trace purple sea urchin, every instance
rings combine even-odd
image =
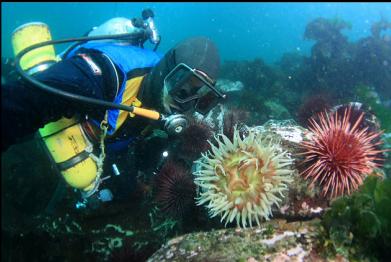
[[[169,160],[162,168],[155,178],[155,186],[156,190],[155,195],[155,199],[162,211],[174,217],[182,217],[187,210],[194,204],[195,190],[195,185],[192,179],[190,170],[181,162]]]
[[[286,152],[276,143],[259,135],[252,131],[242,140],[237,129],[235,128],[232,143],[226,136],[222,134],[214,138],[218,141],[218,146],[211,145],[211,150],[202,155],[201,159],[197,161],[199,168],[194,174],[196,176],[195,181],[199,188],[199,192],[196,204],[201,205],[208,202],[207,208],[211,217],[221,214],[221,221],[225,220],[227,224],[235,219],[239,228],[241,223],[244,228],[248,222],[251,228],[254,220],[260,225],[260,217],[268,220],[271,215],[271,208],[274,203],[278,206],[284,196],[283,192],[287,190],[287,183],[292,182],[291,174],[293,171],[289,167],[292,163]]]
[[[209,126],[202,122],[197,122],[195,121],[190,123],[189,127],[186,129],[180,137],[180,144],[179,151],[182,157],[186,159],[192,160],[192,161],[200,157],[201,152],[207,151],[211,147],[207,141],[212,137],[212,130]]]

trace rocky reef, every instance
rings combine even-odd
[[[122,156],[110,156],[121,170],[121,175],[105,182],[104,186],[113,190],[113,202],[97,202],[83,208],[76,208],[80,195],[64,185],[36,139],[29,140],[10,148],[2,157],[2,261],[24,261],[32,259],[38,261],[179,261],[357,261],[382,261],[389,257],[390,230],[391,122],[390,64],[391,60],[390,37],[387,33],[391,24],[383,19],[373,24],[372,35],[354,42],[349,42],[343,31],[350,28],[349,23],[338,19],[319,18],[310,22],[305,31],[305,38],[316,42],[309,57],[296,53],[285,54],[276,65],[268,65],[259,58],[249,61],[226,61],[216,85],[227,93],[227,101],[217,106],[205,116],[195,113],[191,128],[181,137],[172,137],[161,130],[155,130]],[[201,190],[194,182],[200,158],[217,147],[226,140],[215,141],[214,136],[232,141],[239,137],[241,142],[250,135],[263,138],[276,144],[273,150],[261,150],[251,147],[241,148],[240,158],[235,158],[234,165],[269,162],[282,153],[291,160],[280,173],[290,173],[286,189],[271,195],[270,215],[262,218],[259,226],[240,228],[234,219],[221,224],[223,214],[210,217],[208,204],[197,205],[195,197]],[[314,138],[309,119],[321,112],[328,112],[354,101],[361,102],[374,125],[368,128],[382,134],[374,140],[382,140],[383,144],[376,144],[377,162],[383,166],[371,173],[356,191],[335,198],[322,195],[323,184],[310,182],[302,175],[306,167],[302,145]],[[243,179],[227,186],[241,186],[247,182]],[[263,190],[271,190],[270,181],[265,181]],[[241,206],[243,198],[237,198],[236,205]],[[111,172],[111,165],[106,165],[105,172]],[[167,159],[162,157],[162,152],[168,152]],[[367,143],[377,143],[367,138]],[[262,154],[276,154],[271,157]]]
[[[30,214],[28,222],[15,222],[3,228],[3,248],[10,248],[19,243],[19,252],[10,254],[6,257],[16,260],[27,259],[27,254],[43,259],[47,257],[73,261],[80,258],[97,261],[182,261],[279,261],[283,260],[324,261],[350,259],[354,254],[333,244],[335,240],[333,221],[323,225],[323,218],[330,208],[330,199],[322,197],[320,184],[310,189],[307,182],[300,174],[300,164],[304,157],[301,153],[301,144],[311,138],[311,131],[296,124],[294,120],[270,120],[263,125],[255,126],[242,126],[240,135],[244,137],[250,133],[267,138],[271,141],[278,141],[281,149],[294,160],[291,165],[292,170],[290,182],[280,204],[271,206],[271,216],[268,222],[263,220],[259,226],[244,229],[236,227],[235,221],[224,226],[219,217],[210,218],[203,206],[193,206],[185,216],[173,217],[161,210],[155,201],[148,181],[139,176],[138,189],[131,195],[132,201],[115,201],[111,203],[104,203],[92,210],[76,210],[69,205],[70,197],[60,201],[53,215]],[[219,117],[210,119],[209,123],[215,127],[219,126]],[[352,241],[353,249],[359,251],[359,242]],[[214,109],[221,114],[228,111],[223,107]],[[335,210],[329,217],[334,219],[339,213]],[[387,189],[383,189],[386,199],[380,202],[388,201]],[[67,243],[65,249],[59,250],[59,243],[63,246]],[[360,254],[361,257],[371,257],[371,254]],[[27,251],[34,245],[33,254]],[[347,201],[343,205],[350,206],[352,202]],[[384,221],[382,213],[379,221]],[[47,243],[44,247],[37,243]],[[388,224],[383,230],[389,230]],[[379,229],[375,234],[382,234]]]
[[[233,228],[188,234],[172,239],[164,245],[147,260],[148,262],[163,261],[217,261],[221,262],[228,261],[245,261],[249,262],[264,261],[328,261],[327,257],[323,258],[316,253],[321,247],[321,242],[319,236],[322,229],[319,219],[303,222],[294,222],[288,223],[284,220],[276,220],[270,222],[264,223],[261,228],[253,228],[247,229]]]
[[[147,260],[151,262],[156,261],[243,261],[251,262],[262,261],[386,261],[390,254],[391,232],[390,228],[391,214],[389,207],[391,200],[390,196],[391,184],[389,179],[381,180],[375,177],[369,177],[359,191],[350,196],[338,199],[334,202],[321,219],[316,218],[311,220],[290,222],[282,219],[276,219],[263,223],[261,227],[244,229],[240,228],[231,228],[186,234],[172,239],[165,244]]]

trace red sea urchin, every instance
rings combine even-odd
[[[336,112],[329,114],[322,113],[317,116],[310,119],[310,130],[313,134],[312,140],[303,142],[304,153],[305,157],[304,163],[309,165],[301,174],[306,179],[311,180],[310,188],[316,183],[321,184],[323,196],[328,196],[332,198],[345,194],[349,194],[361,185],[366,175],[370,173],[380,165],[376,161],[380,160],[378,154],[382,152],[376,148],[382,141],[374,142],[382,133],[376,132],[369,132],[367,127],[361,129],[359,127],[365,113],[363,113],[353,122],[351,116],[352,108],[348,107],[343,113],[342,116]]]
[[[181,217],[190,207],[194,206],[195,186],[190,170],[184,163],[171,160],[169,160],[162,168],[155,178],[155,200],[162,211],[173,217]]]

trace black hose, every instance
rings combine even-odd
[[[83,102],[107,108],[113,108],[122,110],[130,112],[133,112],[134,107],[118,104],[89,97],[83,96],[60,90],[45,84],[35,79],[29,75],[21,68],[20,61],[23,56],[34,49],[42,47],[48,45],[52,45],[65,43],[79,41],[77,42],[82,42],[95,40],[118,39],[126,38],[131,39],[136,39],[145,36],[145,31],[138,33],[132,33],[113,35],[96,36],[90,37],[71,38],[59,40],[52,40],[39,43],[31,46],[24,49],[15,57],[15,61],[16,69],[23,79],[37,87],[47,92],[64,97],[71,100]]]

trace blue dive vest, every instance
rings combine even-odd
[[[127,77],[127,73],[135,69],[146,69],[154,67],[160,60],[162,56],[151,50],[145,49],[130,45],[119,45],[114,43],[94,42],[88,42],[71,51],[67,57],[68,58],[74,56],[79,48],[84,48],[97,50],[107,55],[120,70],[124,80],[113,103],[119,104],[121,103],[123,94],[126,86]],[[117,120],[120,109],[108,109],[108,122],[109,126],[108,130],[108,134],[111,135],[115,132]],[[98,126],[100,126],[98,122],[94,121]]]

